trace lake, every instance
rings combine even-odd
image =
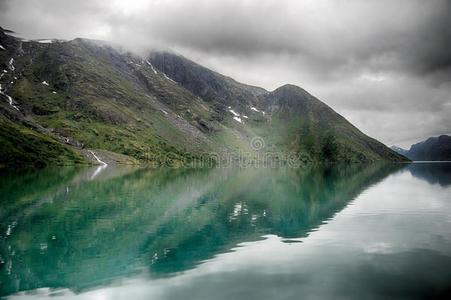
[[[147,169],[102,167],[86,168],[57,168],[17,174],[0,174],[0,296],[7,299],[322,299],[427,299],[451,297],[451,164],[441,163],[404,164],[313,167],[299,169],[281,168]]]

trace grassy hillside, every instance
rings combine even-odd
[[[48,164],[65,165],[76,163],[83,163],[84,159],[78,151],[64,145],[49,137],[31,129],[12,122],[1,115],[0,116],[0,168],[23,168],[30,166],[42,167]]]
[[[365,135],[344,118],[322,102],[304,90],[294,85],[284,85],[271,93],[259,88],[241,84],[232,79],[216,73],[192,62],[181,56],[168,53],[151,53],[150,60],[159,71],[168,74],[187,89],[211,103],[215,103],[221,120],[227,127],[213,135],[217,142],[229,145],[236,151],[247,152],[253,152],[249,147],[250,141],[257,136],[263,140],[264,146],[261,150],[280,153],[296,154],[303,162],[316,162],[320,161],[341,162],[404,161],[404,157],[389,149],[381,143]],[[239,114],[242,124],[233,119],[234,113]]]
[[[340,161],[370,161],[383,160],[398,161],[404,159],[376,141],[366,136],[316,98],[305,94],[297,87],[283,87],[273,92],[239,83],[230,78],[207,69],[176,54],[153,52],[146,59],[99,41],[80,39],[42,43],[17,39],[0,31],[0,44],[6,49],[0,51],[0,109],[5,127],[1,135],[5,145],[16,144],[15,149],[3,146],[2,165],[49,165],[95,161],[89,151],[100,151],[97,155],[108,161],[108,152],[127,156],[143,163],[168,163],[174,165],[200,160],[209,153],[223,154],[245,152],[255,157],[258,153],[251,143],[256,137],[263,139],[264,146],[258,151],[269,150],[285,154],[294,153],[307,163],[323,160]],[[25,142],[22,133],[30,131],[36,137]],[[22,134],[7,135],[10,127]],[[27,159],[28,155],[39,159]]]
[[[281,137],[281,143],[289,146],[290,150],[305,156],[307,160],[314,161],[347,162],[365,162],[386,160],[393,161],[403,160],[402,156],[389,149],[378,141],[367,136],[325,104],[299,87],[292,85],[286,85],[265,96],[265,102],[271,116],[274,134]]]

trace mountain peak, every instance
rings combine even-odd
[[[110,155],[110,161],[122,154],[141,161],[155,157],[169,157],[176,162],[200,158],[206,153],[254,153],[251,140],[257,136],[265,140],[265,150],[282,154],[295,154],[303,162],[336,161],[344,162],[399,161],[404,159],[377,141],[366,136],[332,109],[300,87],[287,83],[271,93],[262,88],[244,84],[174,53],[155,51],[144,57],[122,50],[107,42],[80,38],[67,42],[27,41],[27,47],[22,47],[24,41],[12,36],[0,34],[0,44],[6,48],[0,52],[0,63],[8,70],[1,79],[2,87],[0,98],[0,144],[12,146],[0,150],[0,165],[36,164],[36,158],[40,158],[39,165],[92,160],[91,150]],[[11,131],[18,132],[13,137]]]
[[[310,95],[307,91],[300,87],[296,85],[292,84],[286,84],[279,87],[273,91],[274,93],[281,92],[294,93],[301,94],[305,94]]]

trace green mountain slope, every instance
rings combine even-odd
[[[14,141],[7,133],[10,129],[3,129],[1,136],[4,145],[14,143],[18,148],[0,157],[0,165],[46,165],[85,161],[96,162],[98,158],[107,163],[117,160],[178,164],[200,160],[208,153],[226,154],[244,152],[253,158],[263,150],[295,154],[310,162],[322,160],[369,161],[383,160],[398,161],[405,159],[378,142],[367,137],[323,103],[297,87],[291,86],[282,87],[273,92],[239,83],[230,78],[207,69],[176,54],[153,52],[146,59],[99,41],[80,39],[43,43],[18,39],[0,30],[0,85],[0,110],[3,123],[16,127],[19,137],[24,132],[32,134],[34,139],[25,143],[26,136]],[[257,137],[262,138],[263,145],[257,148],[250,142]],[[39,161],[23,159],[35,152],[31,157],[39,157]]]
[[[265,103],[271,117],[275,134],[285,138],[282,142],[298,153],[309,156],[311,160],[341,161],[350,162],[360,161],[399,160],[400,156],[389,149],[381,143],[367,136],[328,106],[299,87],[292,85],[286,85],[265,96]]]
[[[224,130],[218,134],[224,140],[233,145],[246,145],[251,138],[257,136],[262,137],[266,151],[281,151],[298,155],[305,161],[330,161],[363,162],[384,160],[393,161],[403,161],[404,157],[389,149],[381,143],[365,135],[344,118],[322,102],[304,90],[294,85],[285,85],[271,92],[259,88],[241,84],[229,78],[214,72],[196,64],[179,55],[167,53],[152,53],[149,58],[153,65],[196,95],[216,104],[217,110],[225,120],[233,118],[237,113],[244,125],[232,122],[233,131]],[[233,136],[238,136],[245,138],[246,143],[233,143]],[[249,150],[245,146],[237,149],[242,151]]]
[[[1,155],[0,164],[0,169],[4,167],[9,168],[23,168],[32,165],[39,167],[43,167],[49,164],[61,165],[77,163],[83,163],[84,161],[81,155],[69,147],[66,146],[45,135],[19,124],[17,124],[0,115],[0,151]]]

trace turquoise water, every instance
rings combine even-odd
[[[305,169],[233,169],[163,170],[101,167],[89,169],[61,168],[17,174],[1,174],[0,180],[0,295],[8,299],[171,299],[418,299],[445,298],[451,294],[451,164],[413,164],[409,165],[365,165],[309,168]]]

